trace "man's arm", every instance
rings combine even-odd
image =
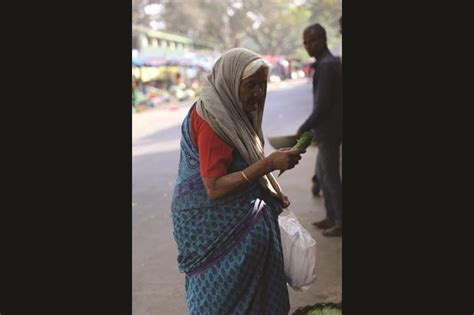
[[[298,131],[298,136],[304,132],[316,127],[321,121],[325,119],[327,113],[331,110],[333,105],[332,100],[336,74],[335,69],[333,63],[324,63],[319,66],[320,68],[320,73],[315,93],[313,97],[314,106],[313,107],[313,111],[306,121],[301,126]]]

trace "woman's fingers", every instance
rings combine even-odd
[[[288,164],[292,167],[293,167],[298,164],[300,159],[301,159],[301,156],[299,155],[297,156],[290,156],[288,162]]]
[[[282,206],[283,208],[287,208],[290,204],[290,202],[287,196],[285,195],[283,195],[281,201]]]
[[[272,153],[270,158],[272,162],[274,170],[275,169],[284,170],[293,168],[298,164],[301,159],[301,154],[305,152],[305,150],[289,149],[290,150],[283,151],[279,150]]]
[[[306,152],[306,150],[304,149],[294,149],[286,151],[286,153],[290,154],[291,155],[300,155]]]

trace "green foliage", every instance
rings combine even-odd
[[[342,315],[342,311],[340,309],[331,307],[322,307],[324,308],[320,308],[314,309],[308,312],[307,315]]]
[[[338,20],[341,14],[342,0],[198,0],[181,0],[177,1],[163,0],[133,0],[133,15],[134,23],[149,23],[154,19],[165,24],[164,31],[188,36],[196,40],[203,40],[214,43],[219,50],[225,50],[235,47],[246,47],[254,50],[261,54],[297,56],[302,59],[309,58],[302,45],[302,32],[307,25],[318,22],[327,30],[329,48],[339,47],[341,39],[338,30]],[[158,16],[147,16],[142,13],[145,5],[158,2],[163,5],[163,12]]]
[[[292,149],[296,149],[305,150],[311,143],[313,136],[314,135],[310,132],[304,132],[300,137],[297,142],[292,148]]]

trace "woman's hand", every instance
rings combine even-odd
[[[267,157],[270,163],[272,170],[285,170],[289,169],[294,168],[294,166],[298,164],[302,153],[306,152],[305,150],[301,150],[288,148],[284,148],[279,150],[272,153]]]
[[[283,208],[287,208],[290,204],[290,202],[287,196],[283,194],[281,196],[280,202]]]

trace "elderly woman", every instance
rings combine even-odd
[[[185,286],[189,314],[289,314],[289,301],[284,270],[278,215],[289,203],[271,171],[292,169],[298,162],[305,151],[288,149],[276,151],[265,158],[263,148],[262,122],[269,66],[258,54],[246,49],[236,48],[225,53],[216,62],[202,89],[201,97],[191,108],[182,125],[181,149],[178,174],[172,202],[172,216],[174,227],[174,236],[177,243],[179,270],[185,273]]]

